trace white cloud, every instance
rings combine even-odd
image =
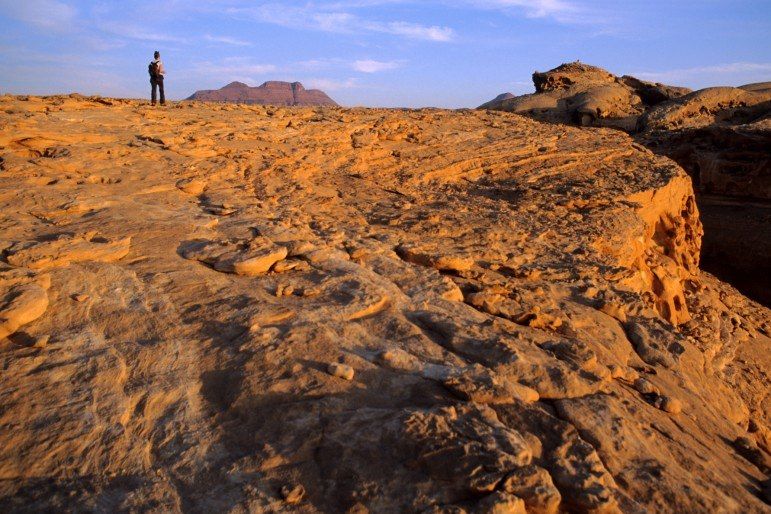
[[[359,87],[357,79],[351,78],[341,80],[322,78],[311,78],[304,81],[303,82],[306,87],[313,89],[320,89],[326,92],[333,91],[337,91],[356,88]]]
[[[54,0],[0,0],[0,9],[4,15],[38,27],[42,29],[60,32],[66,32],[72,30],[76,17],[77,11],[72,7],[62,2]]]
[[[275,72],[278,68],[274,64],[256,63],[252,62],[249,58],[237,57],[229,57],[217,62],[205,61],[195,63],[192,67],[190,71],[196,74],[204,76],[219,76],[226,80],[237,80],[244,77],[251,78],[257,75],[261,75]]]
[[[298,62],[291,64],[286,67],[287,71],[297,70],[314,72],[335,70],[338,71],[353,70],[364,73],[374,73],[396,69],[402,66],[405,61],[381,61],[370,59],[361,59],[352,61],[340,58],[318,58]]]
[[[381,32],[408,37],[408,38],[440,42],[450,42],[454,37],[454,30],[448,27],[434,26],[427,26],[413,23],[401,22],[391,22],[386,24],[372,23],[367,24],[373,32]]]
[[[464,4],[478,9],[497,10],[513,15],[523,13],[526,17],[536,19],[551,19],[563,24],[594,25],[599,25],[603,26],[612,24],[613,18],[609,12],[596,5],[591,7],[573,0],[463,0]]]
[[[323,58],[319,59],[311,59],[295,63],[296,67],[303,70],[324,70],[338,67],[346,61],[339,59],[334,59]]]
[[[375,73],[395,69],[399,67],[401,63],[394,61],[386,62],[371,60],[358,60],[352,63],[352,69],[365,73]]]
[[[315,5],[312,9],[339,12],[345,12],[358,9],[392,5],[403,5],[440,4],[452,8],[469,8],[483,10],[500,10],[513,13],[520,12],[531,18],[551,18],[563,22],[570,22],[578,20],[583,15],[588,14],[586,7],[579,5],[578,0],[425,0],[420,2],[408,0],[342,0],[329,3],[325,6]],[[445,39],[436,39],[442,41]]]
[[[311,4],[300,7],[293,7],[282,4],[269,3],[255,7],[229,8],[224,11],[231,15],[251,18],[258,21],[296,29],[317,30],[325,32],[348,34],[377,33],[394,35],[411,39],[444,42],[452,40],[455,32],[449,27],[419,24],[401,21],[386,22],[364,18],[342,9],[349,7],[361,7],[361,4],[339,3],[326,6]],[[377,1],[365,5],[377,5]]]
[[[573,3],[562,0],[470,0],[469,3],[478,7],[504,9],[513,7],[523,9],[528,16],[533,17],[541,17],[558,16],[575,11],[576,7]]]
[[[250,46],[253,44],[247,41],[234,38],[226,36],[215,36],[208,34],[204,36],[204,40],[214,43],[220,43],[228,45],[239,46]]]

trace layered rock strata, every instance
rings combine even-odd
[[[738,87],[715,87],[692,92],[688,89],[645,82],[629,76],[617,77],[600,68],[576,62],[562,65],[548,72],[533,74],[536,93],[520,96],[505,94],[479,107],[514,112],[542,121],[583,126],[609,126],[634,133],[636,140],[658,154],[670,157],[683,167],[693,180],[700,209],[705,213],[704,265],[706,269],[729,281],[754,298],[771,306],[771,263],[767,257],[771,251],[771,227],[766,222],[771,215],[771,88],[767,82]]]
[[[7,336],[0,344],[0,506],[4,511],[93,510],[351,512],[764,512],[771,443],[768,397],[770,312],[698,269],[701,227],[689,180],[681,168],[616,131],[542,124],[510,113],[319,108],[307,109],[180,103],[160,112],[138,102],[87,98],[0,97],[1,325]]]

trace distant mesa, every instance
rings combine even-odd
[[[229,84],[218,90],[199,90],[186,99],[199,101],[233,103],[290,106],[336,106],[339,105],[321,90],[306,90],[300,82],[268,81],[257,87],[253,87],[238,81]]]

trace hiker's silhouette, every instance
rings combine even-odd
[[[154,51],[154,60],[150,62],[148,69],[150,77],[151,89],[151,104],[156,105],[156,93],[158,89],[160,93],[160,103],[161,105],[165,104],[164,82],[165,70],[158,51]]]

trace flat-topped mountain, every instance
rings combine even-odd
[[[186,100],[271,105],[300,106],[310,106],[319,105],[334,106],[339,105],[321,90],[308,90],[299,82],[268,81],[257,87],[252,87],[244,83],[235,81],[217,90],[203,90],[197,91]]]

